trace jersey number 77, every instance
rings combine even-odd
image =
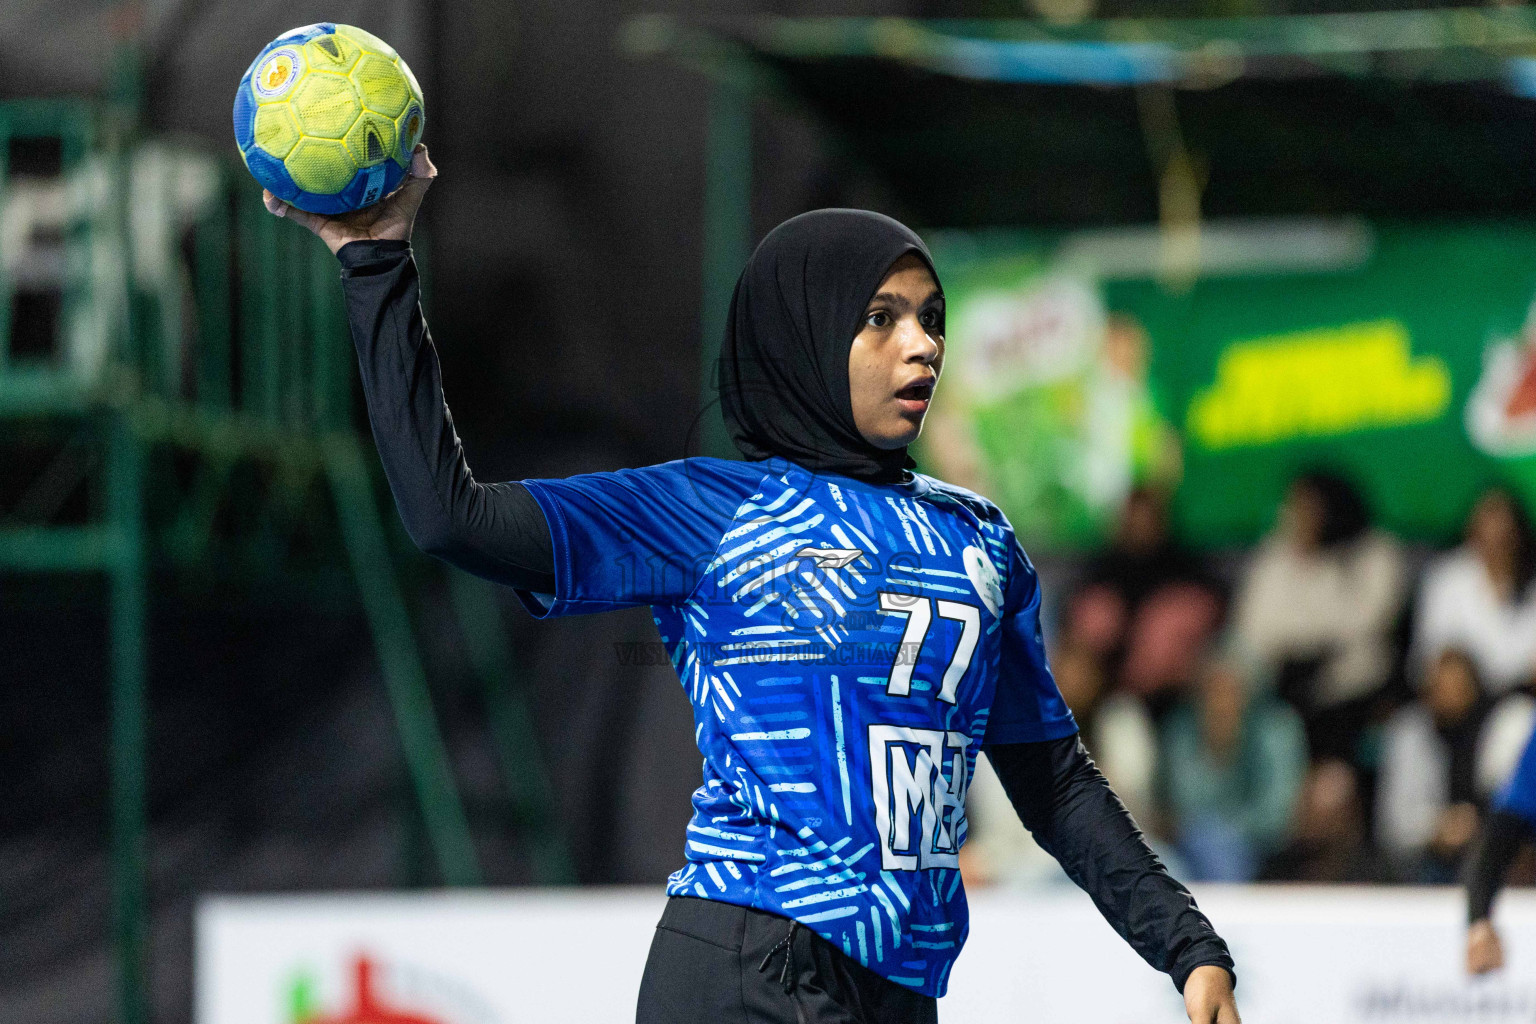
[[[868,727],[872,788],[883,869],[909,871],[958,867],[958,855],[968,783],[967,750],[972,738],[963,732],[874,724]],[[912,676],[935,615],[962,623],[961,635],[945,669],[936,698],[955,705],[957,688],[970,666],[980,634],[980,608],[961,602],[883,591],[878,594],[881,609],[907,618],[885,691],[892,696],[911,696]]]

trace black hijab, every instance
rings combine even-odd
[[[865,442],[853,420],[848,369],[849,353],[871,297],[894,263],[908,252],[916,252],[933,271],[932,258],[920,237],[897,221],[875,212],[847,209],[823,209],[796,216],[771,231],[751,256],[735,288],[721,357],[719,389],[724,422],[737,448],[751,461],[780,456],[814,471],[832,472],[875,482],[899,482],[912,463],[904,448],[886,451]]]

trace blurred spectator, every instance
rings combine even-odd
[[[1490,792],[1506,779],[1516,759],[1507,736],[1528,736],[1533,710],[1529,697],[1490,698],[1480,683],[1476,666],[1465,650],[1444,647],[1426,674],[1419,698],[1398,711],[1386,725],[1377,791],[1377,837],[1382,850],[1396,861],[1404,878],[1437,885],[1454,881],[1461,858],[1476,833],[1480,812]]]
[[[1259,674],[1240,657],[1230,653],[1206,661],[1188,699],[1169,714],[1163,725],[1162,762],[1174,838],[1193,879],[1232,882],[1254,880],[1264,859],[1280,850],[1285,840],[1307,765],[1306,738],[1298,715],[1259,686]]]
[[[1307,774],[1297,801],[1291,842],[1266,865],[1260,880],[1279,881],[1367,883],[1392,880],[1385,865],[1373,854],[1366,841],[1366,830],[1357,774],[1353,766],[1339,758],[1325,758],[1314,764]]]
[[[1530,524],[1512,493],[1498,486],[1482,493],[1467,522],[1464,545],[1435,562],[1425,574],[1414,632],[1414,654],[1421,671],[1433,664],[1439,653],[1451,645],[1465,650],[1487,688],[1493,695],[1531,684],[1536,673],[1536,557]]]
[[[1065,634],[1069,643],[1098,657],[1110,685],[1148,697],[1165,695],[1188,680],[1222,613],[1223,594],[1200,559],[1174,541],[1169,528],[1165,496],[1157,489],[1145,486],[1134,489],[1126,500],[1111,548],[1088,565],[1083,583],[1068,601]]]
[[[1300,476],[1292,485],[1280,509],[1277,526],[1255,554],[1236,600],[1235,625],[1238,638],[1277,672],[1277,691],[1301,712],[1313,754],[1356,760],[1359,737],[1371,714],[1373,699],[1387,682],[1393,666],[1393,626],[1402,607],[1407,581],[1403,552],[1396,541],[1371,528],[1366,504],[1352,485],[1336,475],[1316,472]]]

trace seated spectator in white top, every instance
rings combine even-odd
[[[1276,526],[1256,553],[1239,587],[1234,618],[1236,637],[1277,675],[1276,691],[1301,712],[1313,755],[1359,763],[1358,743],[1377,696],[1390,678],[1394,661],[1394,627],[1402,610],[1408,582],[1404,555],[1397,541],[1371,528],[1367,507],[1355,487],[1335,474],[1316,472],[1300,476],[1292,485],[1280,509]]]
[[[1464,544],[1432,564],[1425,574],[1414,630],[1414,663],[1421,674],[1446,647],[1459,647],[1471,657],[1486,689],[1496,695],[1520,687],[1530,687],[1536,678],[1536,552],[1533,548],[1531,525],[1513,495],[1499,486],[1483,492],[1467,521]]]
[[[1495,701],[1483,691],[1472,659],[1458,647],[1443,648],[1426,674],[1418,699],[1398,710],[1385,726],[1376,797],[1377,842],[1405,880],[1444,885],[1455,880],[1461,859],[1476,834],[1481,811],[1490,794],[1511,772],[1519,749],[1502,738],[1508,735],[1528,735],[1533,710],[1532,699],[1519,694]]]

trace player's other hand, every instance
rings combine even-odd
[[[1481,975],[1500,968],[1504,966],[1504,956],[1500,937],[1488,919],[1483,919],[1472,924],[1467,933],[1466,963],[1468,972],[1473,975]]]
[[[384,199],[363,209],[340,215],[328,216],[306,212],[275,197],[270,191],[264,190],[263,201],[266,209],[274,215],[292,220],[311,231],[325,243],[333,254],[349,242],[361,240],[390,240],[409,241],[416,216],[426,192],[437,175],[437,170],[430,160],[425,144],[415,146],[407,175],[399,187]]]
[[[1214,965],[1205,965],[1196,968],[1190,975],[1185,984],[1184,993],[1187,1014],[1192,1024],[1240,1024],[1232,983],[1231,975],[1224,968]]]

